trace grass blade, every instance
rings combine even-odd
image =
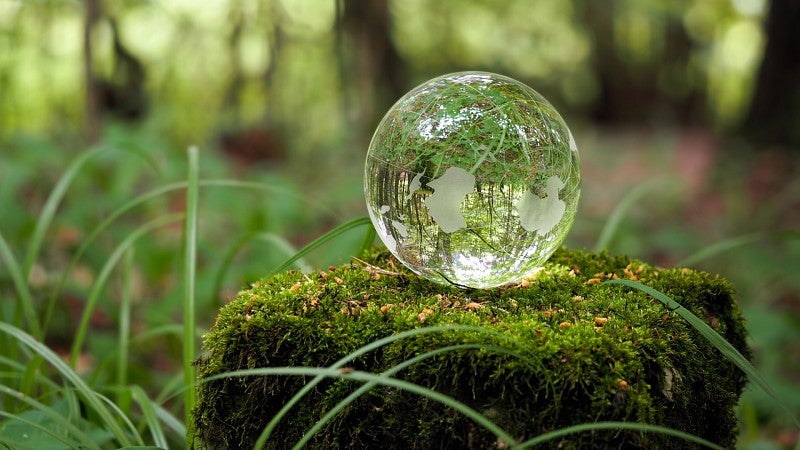
[[[273,269],[270,273],[276,273],[284,271],[290,267],[297,261],[313,250],[344,233],[360,226],[371,226],[371,220],[365,216],[348,221],[327,232],[304,247],[293,256],[280,265]]]
[[[70,273],[88,248],[101,233],[118,218],[132,209],[153,199],[172,192],[186,189],[188,184],[185,180],[159,187],[138,196],[130,200],[112,212],[83,239],[80,247],[76,250],[67,267],[63,272],[51,295],[45,310],[42,329],[46,331],[49,325],[54,307],[60,297],[60,293]],[[263,183],[224,179],[198,180],[200,187],[215,187],[243,189],[272,192],[276,194],[295,197],[304,202],[311,204],[317,210],[326,210],[330,215],[335,216],[335,212],[325,204],[320,204],[298,195],[291,191]]]
[[[2,411],[0,411],[0,417],[4,417],[22,423],[31,428],[35,429],[40,432],[48,435],[63,443],[70,448],[79,448],[80,446],[74,441],[70,440],[66,437],[58,434],[50,427],[48,427],[19,415]],[[1,440],[0,442],[6,442],[7,448],[12,448],[11,444],[18,445],[20,444],[17,442]],[[100,448],[95,445],[95,447],[86,447],[89,448]],[[24,448],[32,448],[27,446]],[[86,442],[92,442],[90,440]]]
[[[182,394],[187,387],[183,382],[183,373],[179,373],[172,376],[166,381],[155,399],[157,403],[161,404],[165,403]]]
[[[48,406],[43,404],[19,391],[16,391],[4,385],[0,384],[0,393],[16,399],[26,404],[32,409],[40,412],[49,419],[61,427],[74,437],[87,448],[99,449],[100,448],[88,435],[69,420],[61,413]],[[0,415],[12,416],[12,414],[0,411]]]
[[[116,382],[117,386],[126,386],[128,383],[128,363],[129,355],[130,325],[132,294],[132,280],[134,248],[130,248],[125,254],[123,262],[123,268],[121,292],[119,320],[119,326],[117,352]],[[126,411],[130,410],[125,407],[127,402],[127,396],[120,394],[116,403]]]
[[[192,386],[195,382],[195,371],[193,363],[195,358],[195,298],[198,222],[199,184],[199,151],[197,147],[189,147],[188,152],[188,165],[185,216],[183,239],[184,252],[183,273],[184,290],[183,303],[183,378],[185,386]],[[187,424],[191,423],[191,416],[195,401],[195,389],[185,389],[184,394],[184,408],[185,420]],[[187,435],[187,444],[191,445],[191,436]]]
[[[277,367],[273,368],[258,368],[227,372],[204,378],[201,382],[230,377],[275,375],[292,376],[315,376],[315,378],[342,378],[365,382],[370,382],[399,389],[426,397],[458,411],[482,426],[509,445],[515,442],[513,437],[481,414],[468,406],[452,398],[433,390],[406,381],[384,376],[358,371],[344,371],[332,368],[294,367]],[[263,447],[263,443],[256,443],[255,448],[259,449]]]
[[[460,330],[465,331],[471,331],[493,335],[514,343],[508,336],[496,331],[482,327],[453,325],[448,325],[444,326],[435,326],[413,329],[391,335],[377,340],[363,346],[340,359],[328,368],[337,370],[341,368],[350,361],[362,355],[395,341],[418,335],[429,333]],[[287,402],[276,414],[267,425],[259,438],[258,442],[265,443],[268,439],[274,429],[280,421],[297,402],[325,378],[325,375],[319,375],[310,381]]]
[[[23,267],[23,273],[27,277],[36,260],[44,240],[45,235],[66,192],[75,177],[86,163],[93,157],[101,152],[116,149],[113,147],[102,146],[83,152],[69,165],[51,192],[40,214],[30,241]],[[128,151],[140,157],[150,164],[154,169],[158,170],[153,158],[140,149],[136,148],[127,148]]]
[[[367,231],[366,233],[360,249],[359,250],[359,255],[363,256],[373,247],[374,243],[377,233],[373,225],[367,226]]]
[[[31,334],[38,337],[42,336],[41,328],[37,316],[33,299],[27,283],[27,279],[2,234],[0,232],[0,257],[4,262],[15,286],[17,293],[20,308],[22,311]]]
[[[47,231],[55,215],[56,211],[68,188],[74,178],[86,162],[98,153],[108,150],[108,148],[99,147],[82,153],[69,165],[49,195],[37,220],[35,228],[29,243],[28,250],[23,265],[23,273],[26,278],[35,262]]]
[[[0,380],[5,379],[13,380],[22,377],[29,376],[33,377],[30,383],[31,386],[39,384],[42,389],[43,392],[51,392],[59,390],[60,386],[40,371],[30,374],[29,369],[29,364],[23,364],[15,360],[0,355],[0,366],[6,366],[11,370],[8,372],[0,372]],[[4,399],[0,398],[0,409],[5,408]],[[24,389],[20,391],[26,392]]]
[[[168,446],[163,429],[160,424],[155,408],[152,402],[141,387],[137,386],[130,386],[131,393],[134,400],[139,405],[152,436],[155,445],[166,450]]]
[[[800,428],[800,423],[791,410],[780,398],[774,390],[747,359],[732,345],[714,330],[704,321],[674,300],[661,292],[639,282],[623,279],[612,279],[603,283],[608,284],[624,285],[641,291],[653,297],[661,302],[684,319],[716,348],[747,375],[749,379],[755,383],[789,414],[796,426]]]
[[[271,192],[279,195],[291,197],[309,206],[309,210],[314,211],[323,211],[331,217],[335,218],[339,218],[338,213],[327,203],[314,200],[299,194],[291,190],[260,182],[247,181],[227,179],[209,179],[200,183],[204,186],[227,187]]]
[[[159,420],[177,435],[183,439],[187,434],[187,430],[185,424],[171,413],[156,403],[153,403],[155,413]]]
[[[736,237],[712,244],[689,256],[677,263],[677,266],[693,266],[699,262],[733,249],[766,240],[776,240],[780,241],[796,239],[800,238],[800,231],[794,230],[780,230],[782,231],[763,232],[759,232]]]
[[[244,235],[238,239],[234,243],[226,252],[223,258],[214,280],[213,287],[211,291],[212,298],[210,304],[220,306],[217,300],[227,273],[235,258],[244,246],[253,241],[260,240],[272,244],[280,251],[290,256],[296,254],[294,247],[285,239],[274,233],[266,232],[252,232]],[[308,272],[312,269],[302,258],[296,261],[297,266],[301,271]]]
[[[84,308],[82,314],[71,348],[69,361],[71,366],[74,368],[76,363],[88,331],[90,319],[102,291],[111,272],[121,257],[135,241],[145,234],[157,228],[175,221],[181,216],[179,213],[153,219],[135,230],[121,243],[117,247],[105,263],[92,287]]]
[[[103,231],[117,219],[130,210],[153,199],[172,192],[187,188],[188,183],[184,181],[169,184],[152,190],[138,196],[122,205],[110,214],[88,234],[86,238],[82,240],[81,246],[76,250],[67,267],[62,273],[51,295],[45,308],[41,327],[44,333],[48,329],[52,316],[53,311],[68,277],[89,246],[99,235]],[[313,202],[291,191],[263,183],[224,179],[198,180],[200,187],[218,187],[243,189],[272,192],[277,194],[295,197],[304,202],[311,204],[317,210],[324,210],[334,217],[336,213],[325,204]]]
[[[444,347],[423,353],[400,363],[381,373],[380,376],[386,377],[390,377],[405,368],[434,356],[451,351],[471,349],[491,351],[501,354],[505,354],[525,360],[523,357],[502,347],[496,347],[479,344],[460,344]],[[331,409],[312,426],[293,447],[293,450],[299,450],[303,448],[314,435],[340,411],[346,407],[377,384],[377,381],[371,381],[366,383],[350,394]]]
[[[572,434],[600,430],[630,430],[642,432],[658,433],[676,437],[717,450],[723,450],[724,448],[716,444],[697,436],[667,427],[639,423],[621,422],[597,422],[571,426],[545,433],[537,436],[513,447],[515,449],[522,449],[536,446],[555,439]]]
[[[112,413],[106,407],[98,394],[90,388],[82,378],[65,362],[55,353],[46,346],[38,341],[31,335],[20,329],[4,322],[0,322],[0,331],[11,336],[21,343],[27,346],[40,355],[56,369],[66,381],[73,385],[89,407],[96,413],[107,429],[121,445],[133,445],[131,441]]]
[[[43,330],[48,329],[54,307],[60,297],[60,294],[71,272],[90,245],[99,235],[103,231],[118,218],[128,211],[139,205],[172,191],[176,191],[180,189],[185,189],[186,183],[182,182],[180,183],[175,183],[160,187],[138,196],[122,205],[111,213],[90,232],[82,241],[81,245],[75,252],[66,268],[62,273],[52,293],[45,309],[43,323]]]
[[[120,419],[127,427],[130,432],[130,435],[136,440],[135,445],[145,445],[141,437],[136,428],[125,413],[112,401],[108,398],[102,394],[96,393],[97,397],[103,402],[107,404],[110,409],[115,412]]]
[[[664,179],[654,179],[640,185],[631,190],[617,205],[604,225],[594,249],[595,253],[608,249],[621,224],[623,219],[631,207],[665,181]]]

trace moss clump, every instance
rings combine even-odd
[[[488,347],[445,352],[404,369],[394,376],[444,393],[480,412],[520,441],[569,425],[600,421],[625,421],[661,425],[691,433],[730,448],[735,443],[736,421],[733,410],[745,383],[744,375],[676,314],[642,292],[600,282],[613,277],[636,279],[665,293],[703,319],[744,354],[748,355],[742,318],[726,279],[689,269],[660,269],[625,257],[559,250],[535,277],[516,285],[487,290],[461,290],[431,283],[408,272],[388,254],[377,253],[363,260],[311,274],[289,272],[259,281],[222,309],[214,327],[205,337],[206,355],[199,362],[200,377],[246,368],[293,366],[325,367],[372,341],[406,330],[437,325],[477,325],[500,333],[483,333],[463,330],[421,334],[394,342],[347,363],[349,369],[379,373],[413,357],[444,346],[479,343]],[[311,448],[371,447],[408,448],[496,448],[497,438],[465,416],[437,402],[400,390],[377,386],[343,410],[311,440]],[[196,446],[214,448],[250,448],[270,419],[310,379],[296,376],[263,376],[220,379],[201,384],[195,414]],[[267,448],[286,448],[296,442],[322,415],[362,384],[351,380],[327,379],[302,399],[278,425]],[[551,445],[563,448],[692,448],[688,442],[660,434],[601,430],[572,435]]]

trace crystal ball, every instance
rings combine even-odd
[[[364,189],[369,215],[381,240],[395,257],[414,272],[434,281],[466,288],[488,288],[521,281],[539,268],[562,243],[573,222],[580,194],[579,154],[570,130],[560,115],[546,99],[527,85],[505,76],[484,72],[460,72],[434,78],[414,88],[393,105],[378,126],[370,143],[366,159]]]

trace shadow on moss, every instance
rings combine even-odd
[[[629,258],[561,249],[534,277],[515,285],[488,290],[463,290],[434,284],[409,272],[388,254],[376,253],[362,260],[308,275],[292,271],[259,281],[222,309],[216,323],[204,340],[206,355],[198,363],[200,377],[249,368],[297,366],[325,367],[365,345],[386,336],[421,327],[458,324],[483,327],[500,333],[455,330],[422,334],[393,342],[349,362],[348,369],[379,373],[423,353],[450,345],[475,344],[482,348],[462,348],[433,356],[398,372],[396,377],[441,392],[475,409],[519,441],[574,424],[604,421],[624,421],[661,425],[687,432],[729,448],[736,442],[736,421],[733,410],[746,381],[743,374],[682,319],[646,294],[601,282],[615,277],[637,280],[666,294],[704,320],[742,353],[749,357],[743,321],[726,279],[688,269],[659,269]],[[310,448],[496,448],[500,444],[494,435],[460,413],[432,399],[377,385],[345,408],[311,440]],[[271,418],[310,379],[296,376],[262,376],[219,379],[201,384],[195,412],[196,445],[201,448],[250,448]],[[362,385],[350,379],[326,379],[305,396],[278,425],[266,447],[282,449],[295,443],[329,410]],[[691,448],[690,444],[675,437],[627,430],[597,430],[567,437],[551,445],[563,448]]]

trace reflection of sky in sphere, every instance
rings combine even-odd
[[[461,109],[458,114],[439,117],[426,117],[419,121],[417,126],[417,130],[420,136],[426,139],[443,139],[456,132],[466,124],[478,117],[483,113],[481,109],[474,106],[472,106]],[[441,105],[437,109],[443,109]],[[502,118],[497,121],[503,121]]]

